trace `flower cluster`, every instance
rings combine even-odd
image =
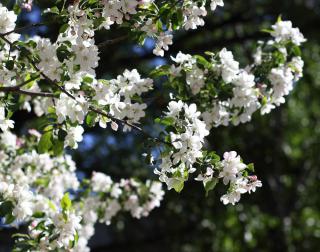
[[[22,251],[26,246],[33,251],[42,251],[63,250],[74,251],[77,246],[77,241],[79,238],[78,232],[81,228],[81,223],[82,217],[78,215],[72,207],[71,201],[68,194],[65,194],[57,205],[50,201],[46,202],[40,195],[37,196],[39,201],[36,206],[38,211],[34,214],[30,224],[28,227],[28,235],[19,237],[16,239],[16,251]],[[41,205],[40,200],[44,201]]]
[[[238,154],[234,151],[230,152],[225,152],[223,156],[223,160],[221,162],[219,157],[213,153],[206,153],[201,161],[203,167],[207,167],[205,171],[199,174],[195,179],[195,180],[203,182],[204,187],[207,193],[213,189],[218,183],[221,178],[224,185],[229,185],[229,187],[226,194],[221,197],[221,201],[225,204],[230,204],[234,205],[236,203],[240,200],[241,194],[255,192],[257,187],[262,187],[262,182],[254,175],[249,176],[249,172],[254,171],[252,164],[248,165],[244,164]]]
[[[102,24],[103,28],[110,29],[110,26],[116,23],[117,25],[121,24],[125,21],[123,20],[128,20],[130,19],[132,15],[137,14],[137,9],[138,7],[143,8],[147,7],[155,0],[146,0],[142,1],[130,0],[103,0],[101,2],[103,6],[102,16],[105,20]]]
[[[161,183],[148,180],[144,183],[132,178],[115,182],[105,174],[94,172],[91,178],[79,179],[76,172],[76,167],[70,156],[64,154],[64,147],[76,148],[83,139],[84,126],[93,127],[97,124],[104,129],[109,125],[115,131],[121,123],[124,131],[133,128],[145,134],[150,142],[150,153],[159,155],[148,155],[154,162],[159,180],[167,184],[168,188],[180,192],[189,178],[194,174],[196,180],[202,182],[206,192],[213,190],[220,180],[229,188],[220,200],[225,204],[234,204],[240,200],[241,194],[253,192],[263,184],[252,174],[254,166],[244,164],[236,152],[225,152],[222,161],[216,153],[204,151],[205,139],[212,127],[248,122],[255,111],[260,110],[263,115],[283,103],[297,81],[302,77],[303,63],[299,47],[305,40],[301,32],[288,21],[278,20],[270,32],[272,39],[266,42],[260,42],[251,65],[241,68],[231,52],[224,48],[217,53],[207,53],[208,57],[178,53],[172,66],[164,65],[151,73],[156,77],[166,75],[171,93],[167,112],[154,121],[162,125],[161,132],[158,137],[153,137],[137,125],[146,114],[147,104],[142,97],[153,88],[153,79],[142,78],[136,69],[126,70],[112,80],[97,80],[96,73],[100,57],[99,51],[102,47],[95,42],[95,33],[101,29],[109,29],[113,24],[131,30],[127,37],[141,43],[149,36],[155,40],[154,54],[162,57],[173,41],[173,31],[181,29],[190,30],[203,25],[208,5],[213,12],[218,6],[224,6],[223,0],[172,1],[134,0],[93,0],[89,1],[76,1],[67,8],[55,6],[46,10],[44,14],[52,16],[52,20],[63,20],[56,41],[45,38],[35,37],[22,41],[16,32],[17,15],[0,4],[0,130],[4,133],[0,133],[0,216],[8,224],[29,223],[28,234],[19,236],[16,240],[16,251],[78,251],[89,251],[87,244],[94,233],[94,226],[97,221],[109,224],[118,213],[128,212],[134,218],[146,217],[155,208],[159,206],[164,194]],[[9,131],[15,125],[10,116],[18,109],[32,111],[43,120],[36,130],[30,130],[28,137],[20,138]],[[28,9],[32,8],[32,1],[23,1],[21,8]]]
[[[113,182],[109,176],[101,173],[93,173],[92,178],[79,181],[77,177],[75,164],[69,155],[54,157],[46,153],[42,154],[38,153],[30,146],[40,140],[39,133],[33,130],[30,134],[30,139],[19,138],[8,131],[0,135],[0,156],[1,160],[0,167],[0,213],[8,225],[13,222],[18,223],[30,222],[28,239],[24,236],[17,239],[17,247],[21,246],[31,240],[38,241],[33,243],[33,250],[49,251],[55,249],[74,249],[71,251],[86,251],[88,241],[94,233],[94,224],[98,221],[110,224],[112,218],[120,211],[129,212],[133,218],[147,217],[154,208],[159,207],[164,195],[161,183],[148,180],[144,183],[134,179],[122,179],[119,183]],[[72,201],[66,192],[72,192]]]
[[[209,153],[203,150],[204,139],[209,133],[204,122],[199,119],[200,114],[195,104],[188,105],[180,101],[179,102],[171,101],[168,107],[168,111],[163,119],[156,120],[167,128],[164,129],[169,134],[164,140],[165,145],[160,155],[157,166],[154,172],[159,176],[160,181],[166,183],[169,190],[172,188],[179,192],[183,189],[185,181],[189,179],[190,174],[198,174],[195,179],[202,182],[207,193],[213,189],[221,178],[224,185],[229,185],[228,193],[221,197],[221,201],[225,204],[229,203],[234,204],[240,200],[240,194],[248,192],[255,191],[257,187],[261,187],[262,183],[253,176],[249,176],[249,172],[254,170],[252,165],[245,165],[235,151],[224,153],[224,159],[220,162],[220,157],[213,153]],[[169,127],[171,129],[169,133],[168,132]]]
[[[19,208],[12,214],[16,219],[23,220],[33,212],[31,205],[31,200],[38,201],[33,195],[41,194],[43,197],[50,198],[53,202],[58,203],[68,189],[77,190],[79,187],[79,183],[75,173],[76,167],[70,156],[66,155],[65,156],[53,157],[46,153],[42,154],[38,154],[34,149],[29,151],[25,146],[27,143],[25,139],[17,138],[12,132],[7,131],[2,133],[0,138],[1,146],[0,154],[1,158],[0,169],[0,176],[4,192],[5,198],[16,197],[10,202],[16,202],[15,206]],[[33,141],[37,141],[37,137],[32,136]]]
[[[116,79],[110,80],[109,82],[101,81],[95,83],[94,87],[96,96],[93,99],[100,105],[109,107],[110,114],[114,117],[118,119],[124,119],[131,123],[139,123],[140,119],[145,116],[144,110],[146,109],[147,105],[144,103],[135,102],[135,97],[140,97],[143,93],[147,92],[152,89],[153,85],[153,80],[149,79],[142,79],[138,71],[134,69],[133,71],[125,70],[123,75],[119,75]],[[100,120],[100,126],[104,123],[103,120]]]
[[[97,0],[90,3],[81,5],[81,9],[77,4],[71,9],[79,15],[85,15],[86,12],[90,18],[91,24],[96,23],[95,29],[99,29],[103,28],[109,30],[113,25],[124,26],[130,26],[134,27],[133,32],[138,35],[140,41],[144,41],[144,38],[149,37],[154,39],[155,43],[154,54],[160,56],[164,56],[164,51],[168,50],[168,46],[172,44],[172,31],[182,28],[187,30],[196,28],[205,24],[203,19],[207,14],[206,8],[209,1],[205,0],[197,1],[191,0],[178,2],[170,1],[163,3],[158,3],[153,0],[135,1],[137,0],[107,0],[99,1]],[[211,10],[214,11],[217,6],[224,6],[223,0],[212,0],[210,3]]]
[[[255,55],[255,63],[244,68],[240,68],[240,64],[234,58],[232,52],[224,48],[218,54],[208,53],[210,60],[198,55],[192,56],[188,54],[178,53],[176,57],[171,59],[175,62],[170,68],[164,67],[159,68],[156,73],[169,75],[168,83],[173,87],[178,97],[185,101],[189,101],[191,96],[193,103],[196,99],[202,117],[206,124],[208,129],[222,125],[226,126],[231,123],[236,125],[250,121],[253,113],[260,109],[261,114],[269,113],[274,108],[285,102],[285,98],[293,88],[294,83],[302,77],[303,61],[300,56],[300,51],[298,46],[306,40],[297,28],[292,28],[291,21],[283,21],[279,20],[272,28],[271,35],[275,38],[264,43],[261,42]]]
[[[160,181],[165,182],[167,185],[169,190],[173,188],[179,192],[182,188],[184,183],[188,178],[189,173],[195,172],[194,164],[198,158],[202,157],[202,153],[201,151],[204,141],[204,137],[210,133],[206,129],[204,122],[199,120],[200,112],[198,112],[195,103],[189,106],[181,101],[177,102],[175,101],[171,101],[168,107],[168,111],[165,117],[162,121],[170,123],[170,126],[175,128],[175,131],[171,131],[169,134],[169,142],[167,143],[174,147],[162,153],[161,160],[159,167],[160,170],[155,169],[155,173],[160,176]]]
[[[295,45],[299,46],[303,43],[307,41],[306,40],[303,35],[300,31],[299,28],[293,28],[292,26],[292,22],[290,21],[283,21],[280,19],[277,23],[272,26],[273,32],[272,30],[271,34],[275,39],[276,42],[283,42],[292,41]]]
[[[113,129],[117,130],[116,120],[125,120],[128,125],[139,123],[140,119],[145,116],[146,103],[141,102],[140,96],[152,88],[153,81],[149,79],[142,79],[136,70],[126,70],[115,79],[108,81],[95,79],[95,69],[98,65],[99,58],[98,53],[98,48],[95,44],[94,37],[94,25],[88,14],[77,5],[71,5],[68,9],[69,20],[66,28],[62,30],[57,40],[53,43],[48,39],[35,37],[27,41],[25,50],[34,52],[34,59],[29,55],[27,59],[32,70],[26,75],[22,69],[13,71],[5,70],[12,75],[3,75],[3,78],[10,79],[8,83],[3,82],[4,87],[17,85],[15,79],[27,84],[19,86],[19,91],[45,94],[39,86],[39,82],[44,80],[50,84],[49,89],[53,91],[48,95],[40,95],[32,99],[26,98],[20,107],[30,111],[32,107],[37,116],[52,116],[63,132],[58,138],[59,130],[48,129],[52,132],[51,137],[55,142],[61,142],[57,145],[53,143],[52,147],[60,145],[64,141],[62,145],[77,148],[78,142],[82,141],[82,135],[84,131],[82,126],[85,122],[91,126],[98,122],[101,127],[105,128],[110,121]],[[1,107],[1,129],[12,128],[12,122],[4,117],[4,108]],[[10,52],[2,58],[10,58]],[[127,125],[123,130],[131,129]],[[38,77],[37,72],[42,72]],[[7,59],[4,65],[8,64]]]
[[[133,217],[138,218],[148,216],[150,212],[156,207],[159,207],[164,194],[160,182],[156,182],[148,181],[144,184],[133,179],[123,179],[118,183],[113,182],[110,177],[104,174],[95,172],[91,179],[92,191],[98,194],[96,196],[97,201],[94,207],[96,207],[101,215],[100,221],[110,225],[111,218],[117,214],[121,210],[130,212]],[[104,200],[108,197],[108,201]]]
[[[221,197],[221,201],[225,204],[230,204],[228,203],[234,204],[240,200],[241,194],[255,192],[256,187],[261,187],[262,185],[261,181],[257,180],[256,176],[245,176],[243,175],[247,167],[241,160],[239,155],[238,157],[236,152],[232,151],[233,152],[226,152],[223,156],[224,158],[220,164],[222,168],[219,174],[219,178],[223,178],[224,185],[230,184],[229,190],[226,194]]]

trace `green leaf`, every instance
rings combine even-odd
[[[93,78],[89,76],[85,76],[84,78],[83,76],[83,82],[90,84],[93,82]]]
[[[21,11],[21,9],[19,4],[15,4],[13,8],[14,13],[17,15],[19,15]]]
[[[0,209],[0,217],[5,217],[7,215],[12,213],[14,207],[12,202],[10,201],[6,201],[2,203],[1,202]]]
[[[59,15],[60,12],[57,6],[55,6],[51,8],[49,12],[55,14]]]
[[[72,203],[69,196],[69,193],[65,193],[63,197],[60,202],[61,208],[65,211],[67,211],[71,209],[72,205]]]
[[[58,239],[60,235],[60,232],[59,234],[55,234],[50,237],[49,240],[50,243]]]
[[[254,172],[255,171],[254,166],[254,165],[255,164],[251,163],[247,165],[247,169],[252,172]]]
[[[62,25],[59,30],[59,33],[63,33],[68,29],[69,25],[66,23]]]
[[[170,67],[169,65],[166,65],[159,67],[155,69],[152,71],[151,72],[149,75],[150,77],[154,78],[163,76],[168,75]]]
[[[183,190],[184,186],[184,180],[176,178],[171,178],[168,183],[169,188],[173,188],[176,192],[180,193]]]
[[[44,177],[46,178],[40,178],[36,179],[34,183],[36,184],[34,185],[40,186],[47,187],[50,181],[49,177]]]
[[[38,151],[40,154],[48,152],[51,148],[53,146],[52,141],[52,131],[47,131],[49,132],[46,132],[42,135],[38,145]]]
[[[5,224],[10,224],[15,221],[15,216],[12,215],[12,213],[10,213],[6,215],[5,218]]]
[[[37,218],[42,218],[46,215],[45,214],[44,212],[35,212],[32,216],[32,217]]]
[[[6,61],[5,65],[8,70],[13,70],[14,66],[14,61],[13,60],[10,60]]]
[[[302,54],[300,47],[299,47],[295,45],[293,45],[291,49],[292,53],[296,56],[301,56]]]
[[[64,140],[56,139],[55,141],[54,139],[53,146],[53,151],[55,156],[58,156],[63,154],[64,146]]]
[[[60,141],[64,141],[66,136],[67,136],[67,132],[64,130],[60,129],[58,133],[58,138]]]
[[[50,200],[48,200],[48,204],[51,210],[52,209],[54,211],[56,211],[56,207],[54,203]]]
[[[272,33],[273,31],[274,30],[266,29],[262,29],[261,32],[268,33]]]
[[[76,245],[79,239],[79,236],[77,231],[76,234],[74,236],[74,240],[70,241],[70,246],[69,244],[70,248],[74,248]]]
[[[94,127],[96,123],[97,114],[93,112],[89,112],[87,115],[86,120],[86,124],[90,127]]]
[[[209,192],[215,188],[219,180],[216,178],[212,178],[212,180],[209,180],[209,181],[205,183],[204,187],[206,192],[206,196],[208,196]]]
[[[213,57],[215,54],[213,52],[209,51],[205,51],[205,55],[207,55]]]
[[[211,68],[212,66],[212,64],[208,61],[204,57],[199,55],[195,55],[196,59],[197,59],[197,63],[205,67],[206,68]]]
[[[28,239],[31,237],[29,235],[20,233],[15,233],[17,234],[14,234],[10,237],[15,238],[21,238]]]
[[[66,59],[70,59],[68,58],[72,55],[71,54],[67,46],[63,44],[61,45],[60,45],[57,49],[56,53],[59,61],[62,62]]]
[[[161,124],[165,126],[170,126],[174,125],[175,119],[170,117],[166,117],[161,119],[157,118],[155,119],[155,123],[157,123]]]

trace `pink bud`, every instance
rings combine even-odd
[[[258,180],[257,176],[255,175],[247,177],[249,178],[250,182],[254,182]]]

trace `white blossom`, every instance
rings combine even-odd
[[[13,31],[15,29],[17,17],[13,11],[9,11],[8,9],[4,7],[0,4],[0,33],[5,33]]]
[[[273,31],[271,33],[272,36],[275,37],[275,38],[277,42],[284,41],[288,41],[290,40],[295,44],[299,46],[302,43],[306,41],[306,40],[303,35],[298,28],[293,28],[292,26],[292,22],[290,21],[278,21],[277,23],[272,26]]]
[[[246,165],[242,163],[242,162],[240,158],[235,151],[231,151],[233,152],[227,152],[223,154],[224,159],[221,163],[222,167],[223,167],[222,171],[219,173],[219,177],[223,178],[223,183],[226,185],[235,181],[240,172],[246,168]]]
[[[83,136],[81,135],[85,132],[84,131],[83,127],[79,126],[75,126],[77,127],[72,127],[68,129],[66,138],[65,139],[65,143],[66,145],[71,147],[75,149],[78,147],[78,142],[81,142],[83,140]]]
[[[211,2],[210,6],[212,11],[215,11],[217,7],[218,6],[219,6],[223,7],[224,5],[224,4],[223,0],[211,0]]]

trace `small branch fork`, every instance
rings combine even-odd
[[[75,96],[74,96],[66,90],[56,82],[48,77],[44,72],[40,70],[29,54],[25,56],[29,62],[34,69],[40,74],[15,86],[7,87],[0,87],[0,92],[11,92],[26,95],[32,96],[51,97],[57,97],[53,93],[41,92],[36,92],[23,90],[20,88],[31,82],[39,78],[39,77],[43,77],[49,83],[57,88],[62,92],[72,99],[78,102]],[[152,136],[141,128],[125,120],[120,119],[116,118],[105,112],[93,106],[89,106],[89,110],[96,113],[100,115],[111,119],[112,121],[126,125],[140,132],[148,138],[152,139],[156,142],[159,142],[164,144],[168,144],[168,143],[158,138]],[[41,26],[44,24],[32,24],[34,25],[18,28],[4,34],[0,34],[0,38],[8,44],[9,44],[12,49],[14,48],[20,51],[20,47],[16,45],[7,39],[6,36],[14,32],[19,31],[33,27]],[[123,40],[127,38],[127,36],[124,36],[117,39],[105,41],[98,45],[99,47],[103,47],[107,45],[113,44]]]

